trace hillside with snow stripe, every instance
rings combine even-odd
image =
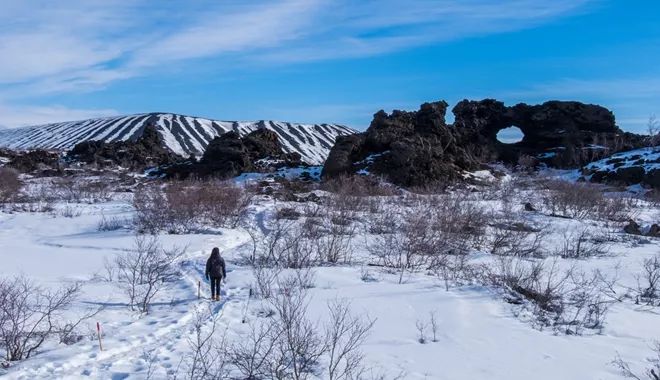
[[[59,123],[0,130],[0,147],[20,150],[40,148],[47,149],[69,150],[79,143],[88,140],[101,140],[106,142],[136,140],[142,133],[146,125],[155,124],[159,131],[167,148],[180,155],[187,156],[191,154],[200,155],[213,138],[230,131],[244,135],[261,128],[269,129],[278,134],[286,153],[298,152],[306,163],[317,165],[324,162],[337,137],[355,133],[353,129],[335,124],[303,124],[263,120],[254,122],[219,121],[168,113],[148,113]]]

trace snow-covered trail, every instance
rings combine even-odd
[[[182,358],[180,353],[186,349],[197,315],[204,315],[210,324],[212,316],[208,312],[209,306],[213,314],[222,314],[222,323],[229,324],[241,318],[249,291],[240,281],[241,275],[237,276],[237,285],[230,281],[224,285],[220,302],[210,302],[208,284],[204,280],[205,263],[211,248],[217,246],[225,255],[232,256],[231,252],[249,242],[249,235],[235,231],[226,234],[209,236],[200,236],[202,249],[188,249],[181,263],[182,278],[170,287],[153,306],[152,312],[142,317],[130,312],[122,302],[101,302],[91,301],[99,292],[87,289],[84,303],[102,304],[108,307],[95,318],[101,321],[104,334],[104,350],[100,352],[97,341],[89,339],[75,345],[45,352],[17,365],[5,378],[12,379],[76,379],[82,377],[118,379],[143,378],[148,364],[144,354],[148,352],[162,370],[177,369]],[[50,248],[82,249],[100,252],[107,250],[107,246],[90,244],[63,244],[72,237],[64,235],[59,237],[40,238],[38,243]],[[228,264],[228,279],[243,271],[249,270],[232,265],[230,260]],[[202,299],[197,299],[199,280],[202,286]],[[172,297],[170,303],[161,298],[165,295]],[[115,247],[111,250],[122,251],[126,249]],[[86,288],[94,288],[96,284],[89,284]],[[116,318],[117,314],[123,314],[125,318]]]

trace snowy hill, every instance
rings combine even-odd
[[[39,148],[69,150],[78,143],[89,140],[118,141],[135,140],[140,136],[145,126],[153,123],[157,126],[167,147],[174,152],[183,156],[202,153],[210,141],[215,137],[229,131],[237,131],[241,136],[260,128],[267,128],[277,133],[287,153],[298,152],[306,163],[319,165],[324,162],[335,140],[339,136],[355,133],[351,128],[334,124],[299,124],[264,120],[253,122],[220,121],[167,113],[142,114],[57,123],[12,129],[0,129],[0,146],[12,149],[24,149]]]

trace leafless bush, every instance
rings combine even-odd
[[[82,215],[82,210],[81,208],[74,205],[68,204],[67,203],[64,207],[59,210],[59,215],[66,218],[73,218]]]
[[[647,379],[648,380],[660,380],[660,342],[656,341],[652,346],[653,356],[648,358],[647,359],[649,365],[643,374],[637,374],[631,369],[629,363],[623,360],[619,355],[613,360],[612,365],[619,369],[619,370],[624,377],[639,380]]]
[[[432,228],[441,234],[446,250],[451,250],[457,253],[464,253],[473,248],[479,248],[483,242],[483,237],[486,233],[488,214],[477,203],[473,202],[467,194],[459,192],[436,198],[431,198],[431,204],[422,205],[422,207],[427,207],[432,210],[433,214],[432,223]]]
[[[224,333],[219,336],[217,332],[220,315],[216,313],[209,307],[208,309],[195,312],[192,327],[192,333],[188,340],[188,345],[189,349],[183,363],[186,379],[195,380],[212,380],[228,378],[229,370],[227,357],[229,353]]]
[[[97,231],[101,232],[114,231],[124,228],[126,221],[118,217],[114,217],[108,218],[102,213],[101,218],[97,226]]]
[[[134,223],[139,233],[148,233],[155,234],[167,228],[169,223],[168,219],[167,200],[159,187],[154,185],[147,185],[136,188],[133,198],[133,205],[135,209]]]
[[[175,264],[185,252],[185,248],[174,247],[168,250],[162,248],[157,238],[138,235],[135,239],[134,249],[116,257],[115,264],[117,271],[117,278],[128,297],[130,307],[144,313],[148,312],[151,302],[161,289],[180,276]]]
[[[438,341],[437,336],[439,329],[438,321],[437,319],[437,315],[435,311],[431,311],[430,313],[429,324],[431,328],[432,335],[432,339],[433,343]]]
[[[281,331],[275,328],[275,322],[269,319],[265,322],[260,324],[250,323],[249,328],[249,332],[238,339],[230,346],[228,352],[231,363],[241,375],[242,379],[263,379],[268,378],[271,374],[271,363],[275,354],[278,342],[281,336]]]
[[[559,332],[567,334],[581,334],[584,329],[601,329],[610,305],[613,301],[606,295],[610,284],[604,281],[601,273],[595,272],[590,275],[572,268],[561,270],[556,259],[549,264],[545,261],[528,261],[515,258],[501,258],[497,269],[489,274],[490,282],[506,291],[508,302],[522,306],[522,310],[530,311],[532,320],[538,327],[549,326]]]
[[[105,202],[111,199],[111,189],[108,181],[100,180],[89,180],[88,178],[72,177],[63,177],[52,180],[50,186],[51,189],[59,200],[78,203],[96,203]]]
[[[253,250],[247,260],[254,265],[270,267],[275,266],[283,268],[304,268],[309,267],[315,263],[315,250],[314,231],[305,225],[301,225],[297,222],[285,219],[274,219],[268,225],[268,230],[264,237],[259,231],[249,230],[253,245]]]
[[[660,306],[660,255],[655,256],[644,260],[641,274],[637,275],[638,289],[637,288],[638,298],[638,302],[642,302],[654,306]]]
[[[361,268],[360,275],[360,279],[364,282],[377,282],[377,278],[373,276],[373,275],[370,270],[367,267],[363,266]]]
[[[544,182],[549,192],[543,199],[546,207],[551,214],[555,216],[578,219],[593,218],[605,220],[620,221],[627,220],[632,216],[631,210],[634,206],[634,200],[629,197],[605,197],[600,188],[596,185],[585,183],[576,183],[559,180],[552,180]]]
[[[255,279],[255,296],[264,299],[270,298],[273,294],[274,290],[274,286],[281,271],[281,270],[275,267],[266,267],[260,263],[256,262],[252,266]]]
[[[15,169],[4,167],[0,167],[0,203],[3,203],[13,201],[18,195],[22,187],[22,183],[19,178],[19,172]]]
[[[43,289],[24,277],[15,277],[11,279],[0,279],[0,346],[6,350],[6,357],[8,361],[16,361],[30,358],[42,345],[46,340],[64,329],[69,330],[63,318],[62,313],[69,308],[79,293],[81,287],[77,284],[63,287],[55,291]]]
[[[376,196],[391,196],[398,195],[402,192],[393,186],[385,182],[373,177],[354,175],[349,176],[341,176],[327,180],[322,183],[322,189],[342,196],[350,195],[359,197]]]
[[[315,219],[308,219],[308,228],[315,242],[315,247],[319,261],[332,264],[343,263],[347,263],[351,261],[351,244],[356,233],[357,227],[353,220],[353,216],[345,212],[347,210],[339,209],[339,210],[324,208],[319,213],[319,217]]]
[[[427,324],[423,321],[418,319],[415,324],[418,334],[418,342],[424,345],[427,341],[426,334]]]
[[[247,188],[240,187],[231,182],[225,181],[212,181],[200,183],[202,214],[206,216],[214,225],[231,228],[235,228],[245,216],[249,205],[254,195],[253,191]]]
[[[563,238],[555,254],[564,258],[582,259],[597,256],[601,256],[607,254],[609,250],[609,244],[606,238],[599,236],[595,236],[591,229],[587,228],[580,228],[578,229],[568,229],[563,232]]]
[[[270,299],[270,304],[276,312],[274,331],[278,332],[279,339],[277,339],[273,357],[270,362],[269,370],[271,378],[302,380],[309,378],[318,368],[320,358],[327,351],[322,336],[319,332],[318,326],[307,318],[308,296],[302,289],[283,289],[280,293]]]
[[[492,214],[492,221],[490,225],[492,229],[487,239],[490,251],[493,254],[503,256],[532,257],[538,257],[543,255],[543,243],[549,232],[545,226],[535,227],[528,225],[513,209],[511,203],[505,203],[501,212]]]
[[[550,193],[544,199],[545,205],[553,215],[579,219],[587,218],[595,215],[598,205],[603,202],[603,195],[599,190],[592,185],[585,183],[575,183],[559,180],[553,180],[546,183]]]
[[[364,372],[363,363],[363,355],[361,348],[376,320],[366,319],[362,319],[351,313],[350,303],[346,301],[335,300],[328,303],[328,310],[329,320],[325,329],[326,348],[328,355],[328,364],[327,371],[329,380],[347,380],[357,378]]]
[[[380,263],[386,267],[396,269],[399,275],[399,283],[402,283],[406,272],[413,272],[428,265],[432,258],[439,253],[442,242],[440,233],[432,228],[432,215],[430,210],[416,209],[409,209],[397,220],[393,221],[391,230],[386,233],[373,236],[368,242],[367,247],[370,253],[379,259]]]
[[[136,210],[135,223],[139,231],[154,233],[164,230],[170,233],[189,233],[206,223],[217,226],[235,228],[245,215],[248,206],[251,200],[252,194],[244,189],[227,182],[211,181],[196,181],[171,182],[163,188],[153,185],[140,187],[135,191],[133,203]]]

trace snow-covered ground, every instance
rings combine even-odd
[[[188,353],[197,318],[202,314],[209,325],[215,315],[230,339],[245,332],[250,321],[259,319],[262,302],[250,298],[250,289],[254,284],[253,270],[240,259],[252,249],[251,235],[244,228],[220,229],[201,234],[159,236],[163,246],[187,246],[181,263],[182,277],[158,296],[148,315],[139,315],[127,307],[125,296],[114,282],[104,280],[104,262],[132,248],[135,235],[129,224],[134,212],[129,199],[122,195],[110,202],[95,204],[56,205],[76,209],[71,218],[58,213],[0,213],[0,276],[26,275],[44,286],[54,287],[67,282],[82,281],[84,291],[71,313],[80,313],[101,306],[101,312],[83,324],[84,339],[76,344],[66,345],[49,342],[31,359],[13,363],[3,376],[8,379],[76,379],[80,378],[141,379],[153,372],[152,378],[167,378],[177,372]],[[516,307],[503,301],[501,292],[479,285],[452,286],[446,291],[444,283],[422,271],[406,275],[401,285],[397,274],[364,265],[372,261],[364,248],[365,236],[361,231],[353,240],[354,265],[321,266],[314,268],[314,285],[310,290],[310,318],[322,322],[327,319],[327,302],[338,298],[350,300],[353,312],[376,321],[363,347],[366,364],[372,374],[382,374],[384,379],[528,379],[621,379],[619,372],[611,363],[618,353],[639,373],[646,367],[652,341],[660,338],[660,309],[637,305],[629,298],[613,304],[602,329],[578,336],[553,333],[552,329],[538,329],[515,313]],[[660,253],[660,240],[651,238],[629,238],[617,230],[616,238],[607,256],[580,260],[562,259],[562,266],[576,265],[586,270],[598,269],[611,276],[618,272],[617,291],[634,288],[644,259]],[[206,283],[203,278],[205,261],[213,247],[219,247],[228,264],[228,278],[221,302],[210,302]],[[557,232],[588,226],[605,230],[609,228],[590,220],[573,220],[538,214],[534,220]],[[282,206],[301,207],[258,196],[250,207],[250,218],[260,225]],[[432,312],[438,320],[437,341],[420,344],[416,322],[429,319]],[[645,202],[637,211],[636,220],[645,225],[658,221],[660,210]],[[97,231],[103,217],[126,221],[126,228],[106,232]],[[94,328],[97,321],[102,325],[104,350],[100,352]],[[473,262],[488,261],[488,253],[474,252],[470,257]],[[202,280],[202,299],[197,298],[197,284]],[[515,212],[522,210],[522,202],[515,202]],[[367,269],[372,279],[364,281]]]

